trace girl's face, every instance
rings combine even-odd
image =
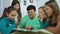
[[[19,10],[19,4],[18,3],[13,6],[16,10]]]
[[[45,16],[45,12],[41,9],[39,9],[38,12],[39,17],[44,17]]]
[[[47,15],[50,16],[53,14],[53,10],[50,8],[52,7],[50,7],[46,5],[46,7],[45,5]]]
[[[16,16],[17,12],[17,11],[14,10],[9,13],[6,13],[7,17],[11,20],[14,20]]]

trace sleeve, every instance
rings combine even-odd
[[[6,21],[2,20],[1,22],[0,20],[0,27],[2,34],[10,34],[10,33],[13,29],[15,25],[14,24],[11,26],[7,27],[7,25]]]

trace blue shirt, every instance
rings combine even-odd
[[[6,17],[5,17],[1,19],[0,22],[0,29],[2,34],[10,34],[10,32],[14,29],[12,28],[16,28],[16,25],[14,20],[10,20]]]
[[[45,21],[45,22],[40,21],[39,20],[41,29],[46,29],[44,28],[48,27],[49,22],[49,18],[48,17]]]

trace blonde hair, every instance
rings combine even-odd
[[[42,6],[38,8],[41,9],[44,11],[44,12],[46,16],[43,20],[43,23],[45,23],[45,19],[46,20],[48,16],[45,9],[45,6]]]

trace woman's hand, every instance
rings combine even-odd
[[[48,30],[51,32],[56,33],[57,31],[55,27],[47,27],[47,31]]]

